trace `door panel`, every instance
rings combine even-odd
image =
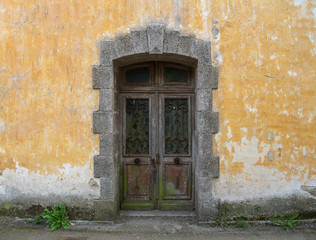
[[[192,95],[176,94],[160,94],[160,102],[159,115],[160,123],[159,138],[162,139],[160,149],[161,154],[162,152],[162,161],[159,173],[159,188],[158,205],[160,210],[191,210],[195,207],[193,206],[192,181],[192,146],[191,142],[192,124]]]
[[[135,163],[135,159],[134,161],[125,161],[125,170],[124,168],[126,178],[125,197],[125,198],[132,199],[142,199],[149,200],[151,195],[150,166],[150,165],[147,161],[144,163]]]
[[[173,162],[165,162],[163,168],[163,175],[164,191],[163,200],[172,199],[191,199],[191,163],[189,162],[184,162],[176,164]]]
[[[123,148],[123,190],[123,201],[121,205],[121,209],[140,210],[150,210],[154,209],[155,199],[155,195],[152,162],[152,136],[153,132],[152,128],[153,116],[152,112],[153,104],[153,95],[139,94],[122,95],[122,110],[123,126],[122,130]]]
[[[121,209],[130,210],[153,210],[155,202],[154,201],[154,191],[152,177],[152,172],[151,165],[149,160],[145,158],[137,158],[133,159],[125,159],[124,166],[124,200],[121,205]],[[139,163],[135,163],[135,159],[139,159]]]

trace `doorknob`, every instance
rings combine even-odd
[[[135,161],[134,159],[135,164],[139,164],[140,163],[140,159],[139,158],[135,158]]]
[[[177,166],[180,162],[180,158],[176,157],[175,159],[174,157],[174,162]]]

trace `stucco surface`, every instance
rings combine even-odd
[[[301,193],[301,186],[316,186],[315,136],[316,130],[316,94],[316,70],[315,26],[316,4],[313,0],[277,1],[236,0],[214,1],[199,0],[117,1],[99,0],[83,1],[0,0],[0,185],[0,198],[4,199],[14,188],[16,196],[27,193],[31,189],[32,194],[40,196],[51,193],[83,196],[96,199],[99,195],[98,183],[93,184],[93,156],[98,153],[98,136],[92,133],[92,112],[98,110],[98,92],[92,89],[91,65],[99,65],[99,41],[103,39],[113,39],[117,34],[130,32],[133,28],[145,27],[147,23],[158,22],[166,24],[167,28],[178,29],[185,33],[195,34],[196,38],[212,41],[213,64],[219,67],[219,83],[218,90],[213,91],[213,108],[219,112],[219,131],[214,137],[214,152],[220,156],[220,177],[213,181],[214,196],[224,200],[241,200],[249,198],[264,197]],[[274,160],[268,161],[268,152],[274,152]],[[17,179],[24,179],[17,187]],[[41,188],[43,181],[47,187]],[[68,183],[60,184],[61,179]]]

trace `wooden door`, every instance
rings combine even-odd
[[[161,157],[159,168],[158,195],[158,208],[162,210],[193,210],[192,167],[192,96],[188,95],[172,94],[160,94],[159,117],[160,120],[158,136],[159,148],[159,154]]]
[[[120,93],[121,106],[122,132],[122,155],[121,172],[122,178],[121,205],[121,209],[130,210],[193,210],[194,206],[193,188],[192,139],[192,134],[193,118],[192,114],[193,100],[193,94],[189,92],[183,93],[180,91],[175,91],[171,93],[170,89],[155,85],[146,93],[143,91],[137,92],[134,88],[131,92]],[[151,81],[154,85],[162,79],[158,73]]]

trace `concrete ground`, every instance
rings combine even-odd
[[[228,240],[228,239],[241,240],[250,240],[254,239],[267,240],[316,240],[316,221],[308,221],[301,224],[293,231],[286,231],[280,227],[271,225],[267,222],[256,223],[251,225],[245,229],[237,228],[233,226],[225,228],[212,227],[210,224],[198,224],[189,218],[155,217],[144,218],[138,217],[130,217],[122,218],[115,224],[110,224],[82,221],[75,221],[69,230],[60,229],[51,233],[49,229],[45,228],[45,224],[36,225],[31,219],[23,219],[0,217],[0,240],[88,240],[127,240],[148,239],[152,240],[161,239],[193,239],[191,240],[205,239]]]

